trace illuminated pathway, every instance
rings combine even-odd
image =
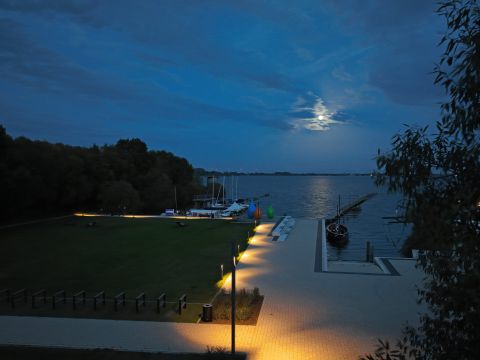
[[[407,320],[413,325],[417,317],[416,292],[414,284],[420,282],[421,276],[414,268],[413,261],[393,259],[392,263],[402,276],[322,273],[314,273],[315,251],[318,221],[298,218],[295,227],[286,242],[273,242],[267,237],[272,225],[262,225],[249,248],[241,259],[238,274],[238,288],[258,286],[265,299],[257,326],[237,326],[237,350],[249,352],[249,359],[354,359],[363,353],[373,351],[377,337],[395,339],[399,336],[401,327]],[[15,317],[0,316],[0,343],[91,348],[111,348],[131,350],[182,352],[204,352],[207,345],[230,347],[230,327],[226,325],[184,324],[132,321]],[[358,265],[352,264],[332,264],[331,268],[350,271]],[[369,269],[362,267],[362,272],[377,272],[372,264]]]

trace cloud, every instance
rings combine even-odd
[[[98,29],[109,29],[125,36],[140,46],[160,51],[162,56],[151,54],[139,54],[140,59],[163,66],[169,62],[200,68],[221,79],[228,78],[235,81],[244,81],[260,88],[291,92],[299,90],[289,75],[275,70],[276,66],[270,62],[253,57],[251,49],[242,49],[226,41],[217,41],[217,37],[227,35],[219,33],[216,24],[222,21],[225,16],[232,17],[238,16],[240,11],[246,14],[257,13],[261,19],[267,18],[273,22],[293,22],[299,15],[293,16],[290,12],[251,2],[242,4],[191,0],[164,2],[145,0],[139,3],[127,0],[107,0],[100,2],[74,2],[69,5],[64,5],[65,1],[39,0],[15,1],[11,0],[3,4],[3,9],[19,12],[32,12],[55,13],[68,16],[82,25]]]
[[[63,0],[0,0],[0,9],[9,11],[24,12],[38,12],[47,11],[71,14],[80,15],[85,13],[92,9],[95,5],[95,0],[71,0],[67,1]]]
[[[8,18],[0,18],[0,61],[0,74],[6,79],[21,83],[25,86],[44,91],[58,92],[73,91],[78,94],[93,95],[116,99],[123,99],[131,95],[125,91],[117,84],[112,84],[109,79],[103,79],[99,75],[72,63],[60,55],[46,48],[38,46],[28,35],[21,24]]]
[[[345,122],[338,119],[339,114],[338,111],[327,108],[323,99],[311,93],[309,93],[305,96],[299,96],[295,101],[292,108],[292,118],[291,123],[294,129],[305,129],[311,131],[325,131],[330,130],[332,125],[341,124]]]
[[[349,82],[353,80],[353,76],[346,71],[343,65],[342,65],[335,67],[332,72],[332,76],[336,77],[335,78],[345,82]]]
[[[357,1],[359,0],[344,0],[340,2],[335,0],[326,0],[325,3],[335,12],[343,26],[351,32],[358,34],[359,30],[367,34],[371,37],[378,38],[387,37],[392,34],[405,33],[409,34],[412,28],[428,24],[431,20],[438,3],[438,0],[409,0],[395,1],[373,0]]]
[[[444,26],[441,19],[434,11],[438,5],[436,0],[428,0],[420,1],[414,0],[392,1],[375,0],[363,1],[347,0],[340,2],[332,0],[327,0],[328,5],[338,19],[338,23],[345,32],[350,36],[358,38],[358,46],[368,46],[371,50],[364,56],[363,63],[366,67],[368,84],[381,90],[390,101],[398,104],[412,106],[434,106],[442,97],[442,90],[433,84],[434,77],[431,73],[442,51],[436,46]],[[332,74],[341,80],[342,74],[338,71],[333,70]]]

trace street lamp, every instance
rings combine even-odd
[[[231,318],[231,351],[232,355],[235,355],[235,323],[236,311],[235,307],[236,303],[236,265],[235,246],[233,240],[232,243],[232,271],[231,294],[232,309]]]

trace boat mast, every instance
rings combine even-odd
[[[215,187],[215,176],[212,176],[212,193],[211,206],[213,206],[214,202],[215,190],[214,185]]]
[[[223,177],[223,183],[222,187],[223,193],[223,205],[225,205],[225,174]]]
[[[215,205],[219,204],[218,203],[221,189],[219,187],[218,191],[215,201]]]

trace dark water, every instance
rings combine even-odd
[[[355,198],[374,192],[379,193],[363,204],[359,212],[348,216],[343,221],[349,230],[350,239],[345,248],[339,249],[329,246],[329,259],[364,260],[366,249],[366,242],[370,241],[374,246],[376,256],[400,256],[400,251],[404,241],[410,231],[409,227],[402,224],[391,224],[389,219],[382,219],[382,217],[400,215],[396,212],[400,205],[401,197],[396,194],[387,194],[386,190],[375,186],[372,178],[368,176],[240,176],[238,180],[238,197],[254,197],[269,193],[269,197],[260,200],[260,205],[264,213],[267,206],[272,204],[276,215],[288,214],[294,217],[323,218],[335,214],[339,195],[343,205]],[[225,185],[229,193],[231,181],[227,179]]]

